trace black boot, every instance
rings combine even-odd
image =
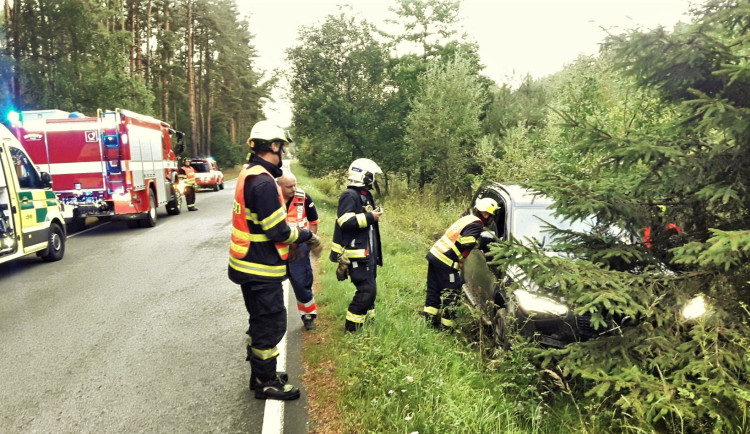
[[[300,390],[289,384],[282,383],[278,377],[269,381],[258,383],[255,388],[255,399],[294,400],[300,398]]]
[[[288,374],[285,372],[281,372],[277,371],[276,373],[279,380],[282,384],[286,384],[288,380]],[[250,390],[255,390],[257,381],[255,374],[251,371],[251,375],[249,383],[249,386]]]
[[[306,330],[312,330],[316,328],[314,321],[315,318],[310,314],[306,314],[302,316],[302,321]]]

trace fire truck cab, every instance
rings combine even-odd
[[[28,254],[35,253],[45,261],[50,262],[62,259],[65,251],[66,228],[59,201],[51,188],[51,179],[48,173],[38,171],[29,156],[13,134],[4,126],[0,124],[0,264],[7,262]]]
[[[20,120],[13,125],[15,134],[36,164],[51,174],[54,191],[64,206],[70,226],[81,229],[87,217],[121,220],[126,220],[129,226],[153,227],[156,223],[158,207],[165,206],[168,214],[175,215],[181,212],[182,197],[175,185],[177,181],[177,153],[181,152],[182,133],[176,131],[167,124],[154,118],[122,109],[111,111],[99,110],[95,117],[55,110],[22,111]],[[174,150],[172,144],[175,138],[177,146]]]

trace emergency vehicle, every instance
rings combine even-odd
[[[50,262],[62,259],[65,251],[66,228],[59,201],[52,190],[50,175],[44,172],[38,172],[29,156],[13,134],[4,126],[0,124],[0,264],[34,252],[45,261]]]
[[[152,227],[156,225],[158,207],[165,206],[168,214],[175,215],[181,212],[182,196],[176,188],[178,167],[176,154],[182,151],[182,134],[160,120],[123,109],[104,111],[100,109],[96,116],[91,117],[59,110],[23,111],[18,121],[13,124],[16,135],[34,162],[51,175],[53,189],[64,206],[65,216],[72,228],[83,228],[86,217],[108,218],[127,221],[130,227]],[[176,138],[176,148],[171,147]]]
[[[190,161],[190,165],[195,171],[196,178],[195,178],[197,187],[203,189],[211,189],[214,191],[218,191],[224,189],[224,176],[216,161],[212,158],[205,158],[195,157]]]

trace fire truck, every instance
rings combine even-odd
[[[176,153],[183,151],[182,133],[174,130],[165,122],[123,109],[104,111],[100,109],[95,117],[57,110],[23,111],[19,120],[12,125],[18,139],[41,170],[50,173],[54,192],[64,207],[64,214],[69,227],[74,230],[83,229],[87,216],[105,219],[126,220],[130,227],[152,227],[156,225],[158,207],[165,206],[169,216],[181,213],[182,196],[176,187],[178,167]],[[174,139],[176,148],[171,147]]]

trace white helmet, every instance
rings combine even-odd
[[[253,127],[247,144],[253,149],[255,145],[254,141],[261,141],[274,142],[279,141],[288,143],[286,132],[280,127],[272,122],[267,120],[257,122]]]
[[[478,198],[475,204],[475,209],[481,212],[486,212],[490,214],[494,214],[499,207],[498,203],[493,199],[488,197]]]
[[[349,185],[360,187],[369,187],[374,181],[376,174],[381,174],[383,173],[379,166],[372,160],[365,158],[359,158],[351,163],[348,170],[348,180],[350,181]]]

